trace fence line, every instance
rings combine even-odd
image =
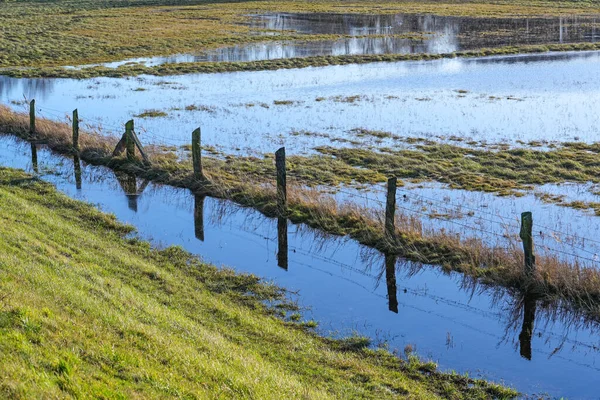
[[[489,235],[507,239],[511,235],[501,234],[455,221],[422,211],[409,208],[396,203],[396,178],[392,177],[388,182],[388,192],[386,204],[386,214],[384,228],[384,236],[391,238],[395,235],[394,219],[394,210],[398,208],[416,214]],[[276,151],[277,191],[278,214],[281,219],[287,216],[287,174],[301,182],[306,180],[286,170],[285,155],[285,147]],[[124,133],[116,147],[112,156],[116,156],[126,149],[128,160],[134,161],[136,148],[146,163],[150,162],[138,137],[133,128],[133,119],[125,125]],[[523,213],[521,217],[521,238],[524,244],[525,257],[527,270],[535,268],[535,258],[533,254],[533,237],[540,237],[532,233],[532,223],[527,223],[531,213]],[[205,181],[202,171],[200,136],[200,128],[193,131],[191,143],[195,178],[200,181]],[[30,140],[33,146],[40,142],[37,138],[35,109],[61,112],[49,108],[36,106],[35,99],[30,101]],[[569,244],[573,248],[594,255],[594,259],[550,247],[544,247],[554,252],[594,263],[598,262],[596,254],[584,248]],[[73,148],[76,155],[78,152],[78,133],[79,123],[86,120],[78,117],[77,110],[74,110],[72,119],[65,112],[65,119],[70,120],[73,126]],[[361,195],[340,189],[336,191],[353,197],[375,202],[384,205],[383,201],[365,195]],[[460,211],[450,207],[464,208],[490,215],[494,214],[463,205],[455,205],[449,202],[443,205],[446,210]],[[505,228],[516,228],[516,226],[505,222],[482,218],[478,215],[479,219],[496,224],[500,224]],[[552,229],[548,229],[554,232],[595,243],[600,242],[592,239],[568,234]],[[411,193],[411,196],[424,199],[442,205],[441,201],[419,194]],[[149,137],[162,137],[150,132]],[[399,189],[408,193],[407,189]],[[281,232],[287,234],[287,229]]]

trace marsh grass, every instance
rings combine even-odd
[[[295,223],[302,223],[331,234],[350,237],[362,244],[378,249],[382,252],[396,254],[414,262],[440,266],[447,271],[457,271],[487,283],[533,293],[537,296],[567,302],[574,308],[585,310],[591,315],[600,315],[600,270],[575,260],[568,261],[552,255],[537,256],[537,273],[528,277],[524,272],[522,251],[515,240],[507,247],[489,247],[483,238],[466,237],[441,230],[424,230],[418,218],[401,212],[397,214],[396,237],[392,241],[383,234],[382,213],[350,202],[340,203],[316,189],[298,184],[288,186],[288,218]],[[147,149],[152,161],[151,166],[111,157],[111,151],[116,139],[106,139],[96,133],[82,133],[81,158],[92,164],[107,166],[115,170],[130,173],[157,182],[190,189],[198,193],[232,200],[244,206],[251,207],[270,217],[278,216],[273,184],[274,170],[272,157],[263,159],[230,157],[223,159],[206,157],[204,172],[209,181],[199,181],[194,178],[190,159],[180,159],[176,154]],[[71,154],[70,129],[66,124],[40,121],[39,137],[47,140],[51,149],[66,154]],[[0,108],[0,131],[10,132],[22,137],[28,137],[27,115],[14,113],[6,108]],[[295,168],[292,156],[290,166]]]

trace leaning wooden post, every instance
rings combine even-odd
[[[394,239],[395,235],[395,220],[396,200],[397,182],[397,178],[393,177],[388,179],[387,188],[386,210],[385,221],[385,232],[386,238],[390,241]]]
[[[79,136],[79,124],[78,111],[76,108],[73,112],[73,119],[72,123],[73,133],[72,140],[73,144],[73,148],[75,152],[79,152],[79,142],[78,144]]]
[[[31,138],[35,137],[36,131],[36,126],[35,105],[35,99],[32,99],[30,103],[30,129],[29,133]]]
[[[204,180],[202,165],[201,152],[201,130],[202,129],[198,128],[192,132],[192,154],[193,164],[194,178],[197,180]]]
[[[134,161],[135,157],[135,144],[133,136],[134,122],[132,119],[125,124],[126,132],[125,131],[126,148],[126,153],[128,161]]]
[[[275,152],[277,175],[277,201],[278,211],[280,216],[284,216],[287,212],[287,195],[286,172],[285,148],[283,147]]]
[[[528,275],[533,273],[535,270],[535,257],[533,247],[532,229],[533,225],[532,212],[524,212],[521,216],[521,225],[520,236],[523,242],[525,266],[525,271]]]

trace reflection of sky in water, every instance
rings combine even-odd
[[[509,142],[537,140],[566,141],[580,140],[594,142],[600,135],[600,118],[597,107],[600,102],[600,52],[583,52],[466,59],[367,64],[288,70],[189,75],[168,77],[104,78],[81,80],[53,79],[17,79],[0,77],[0,101],[5,104],[22,101],[23,97],[36,98],[40,116],[59,119],[76,108],[86,123],[101,125],[118,135],[124,122],[147,109],[158,109],[169,113],[165,118],[135,119],[143,141],[177,145],[189,144],[191,132],[198,126],[203,127],[203,144],[217,146],[229,153],[273,152],[279,145],[285,145],[290,153],[309,152],[317,145],[349,145],[332,141],[336,139],[357,140],[362,147],[367,144],[393,146],[398,144],[389,140],[378,143],[367,137],[360,138],[348,131],[357,128],[386,131],[405,137],[456,136],[489,142]],[[198,111],[186,111],[189,105],[197,105]],[[290,135],[292,131],[318,133]],[[352,103],[343,99],[359,95]],[[288,99],[292,104],[274,104]],[[12,104],[16,110],[24,107]]]
[[[312,307],[306,317],[319,320],[321,331],[347,334],[355,330],[379,340],[387,340],[392,349],[412,344],[420,355],[437,360],[443,370],[452,369],[507,382],[526,392],[547,392],[552,395],[594,399],[598,391],[592,383],[598,374],[596,329],[580,327],[576,320],[551,322],[539,304],[537,309],[530,361],[520,356],[524,348],[519,341],[524,315],[507,295],[496,298],[489,292],[472,294],[468,289],[460,289],[459,276],[441,274],[428,267],[410,278],[407,274],[410,264],[398,264],[396,271],[386,275],[382,256],[349,240],[324,237],[300,226],[289,225],[289,271],[277,267],[277,222],[250,210],[235,206],[228,202],[205,198],[203,211],[204,242],[194,236],[201,221],[194,221],[194,208],[199,204],[187,191],[150,184],[138,198],[126,197],[123,189],[112,173],[99,168],[83,166],[82,190],[77,190],[73,181],[72,161],[52,156],[45,150],[39,150],[39,170],[48,172],[44,177],[70,196],[96,204],[105,211],[114,213],[120,220],[135,225],[141,236],[160,246],[179,245],[215,264],[233,266],[239,271],[251,272],[298,292],[300,305]],[[31,170],[30,148],[11,138],[0,138],[0,159],[4,165]],[[387,279],[397,284],[398,313],[390,312]],[[466,206],[480,207],[476,196],[463,198]],[[534,216],[540,213],[539,208],[534,208]]]
[[[567,17],[532,18],[527,19],[450,17],[426,15],[297,14],[256,15],[249,25],[260,33],[271,35],[277,32],[303,34],[330,34],[354,36],[337,40],[270,42],[234,46],[190,54],[183,54],[164,57],[146,57],[108,63],[102,65],[112,68],[128,63],[143,63],[149,66],[170,63],[214,61],[252,61],[313,56],[377,54],[450,53],[458,51],[497,46],[548,43],[596,42],[600,37],[595,18]],[[425,34],[425,39],[418,38],[410,39],[397,35]]]

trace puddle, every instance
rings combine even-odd
[[[493,47],[542,44],[595,42],[600,40],[600,17],[581,17],[571,16],[540,18],[481,18],[407,14],[385,15],[343,14],[299,14],[281,13],[253,16],[248,24],[254,33],[271,36],[287,34],[346,35],[342,39],[313,41],[301,40],[257,43],[220,48],[195,54],[182,54],[165,57],[147,57],[102,64],[96,64],[112,68],[131,63],[141,63],[152,66],[168,63],[197,62],[243,62],[315,56],[370,55],[393,54],[413,54],[424,53],[439,54]]]
[[[53,155],[43,148],[37,149],[34,164],[30,144],[3,135],[0,139],[0,161],[2,165],[37,171],[69,196],[92,203],[138,229],[140,236],[158,246],[179,245],[214,264],[233,266],[239,271],[254,273],[298,293],[299,304],[310,308],[306,316],[320,321],[320,333],[340,335],[356,332],[370,336],[377,343],[387,342],[390,349],[402,349],[410,343],[421,356],[436,360],[443,370],[451,369],[506,382],[527,393],[548,393],[553,396],[587,399],[597,398],[597,388],[593,385],[599,370],[597,327],[577,318],[553,313],[542,304],[536,304],[526,299],[514,299],[505,292],[470,288],[457,274],[443,275],[431,266],[420,269],[409,263],[385,258],[374,250],[363,247],[350,240],[329,237],[301,226],[283,223],[223,200],[195,197],[185,190],[149,184],[126,176],[115,177],[114,173],[103,168],[80,165],[73,160]]]
[[[351,130],[362,128],[393,133],[402,137],[426,138],[455,137],[459,139],[518,145],[517,141],[597,141],[600,136],[600,117],[596,106],[600,101],[600,52],[558,53],[472,59],[454,59],[338,66],[306,69],[175,76],[170,77],[106,78],[80,80],[58,79],[17,79],[0,76],[0,102],[24,111],[24,98],[35,98],[39,116],[61,121],[77,107],[85,125],[100,125],[110,134],[121,136],[125,121],[152,108],[168,113],[166,117],[135,119],[142,141],[176,146],[189,144],[192,130],[202,126],[203,144],[213,146],[226,153],[247,154],[272,152],[284,144],[290,154],[309,153],[317,145],[352,146],[400,146],[395,140],[356,136]]]

